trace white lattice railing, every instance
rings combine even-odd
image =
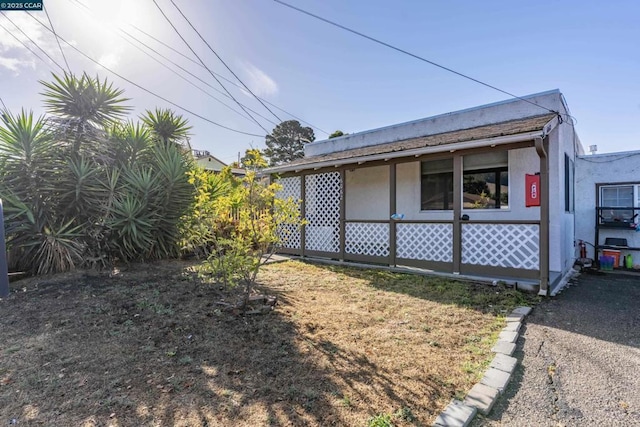
[[[386,257],[390,255],[389,244],[389,223],[357,222],[347,222],[345,225],[345,253],[349,254],[369,256]]]
[[[453,262],[453,228],[452,224],[429,223],[407,223],[404,222],[396,224],[396,257],[406,259],[445,262]]]
[[[462,239],[461,244],[462,250],[461,263],[466,264],[513,268],[531,270],[539,270],[539,225],[535,224],[462,224]]]
[[[342,193],[342,180],[339,172],[305,175],[305,216],[308,223],[305,227],[305,250],[336,253],[340,252],[340,208]]]
[[[298,210],[300,207],[300,202],[302,198],[301,191],[301,179],[299,176],[289,177],[279,179],[278,182],[282,187],[276,192],[276,197],[282,199],[291,199],[298,202]],[[285,224],[280,225],[278,232],[281,240],[280,245],[282,248],[293,249],[301,249],[301,231],[299,226],[295,224]]]

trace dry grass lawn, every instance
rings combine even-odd
[[[492,356],[489,350],[503,325],[502,314],[519,304],[535,302],[533,297],[505,288],[369,270],[313,265],[295,261],[269,265],[260,275],[261,291],[279,296],[276,308],[271,314],[243,317],[221,312],[215,302],[230,295],[193,274],[196,264],[179,262],[130,266],[117,274],[75,273],[13,282],[13,295],[0,303],[0,425],[14,422],[21,426],[365,426],[387,419],[395,426],[429,425],[452,397],[460,397],[472,386]]]

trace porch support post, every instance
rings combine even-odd
[[[300,177],[301,183],[300,181],[301,189],[301,200],[300,213],[302,220],[306,219],[306,178],[304,174],[301,174]],[[301,256],[303,257],[305,256],[306,236],[306,224],[301,227]]]
[[[345,257],[345,248],[346,210],[346,198],[347,194],[346,185],[346,171],[343,167],[340,171],[340,177],[342,185],[342,192],[340,202],[340,224],[339,229],[340,237],[340,255],[339,257],[340,261],[344,261]]]
[[[453,274],[459,274],[461,262],[461,228],[462,194],[462,181],[463,171],[462,156],[456,153],[453,157]]]
[[[548,135],[543,138],[539,137],[535,138],[535,147],[540,159],[540,192],[541,196],[540,203],[540,221],[539,254],[540,284],[539,295],[544,296],[548,296],[549,292],[549,231],[550,227],[549,220],[550,199],[549,188],[549,162],[547,149],[549,142]]]
[[[389,165],[389,192],[390,196],[389,213],[389,261],[390,266],[396,266],[396,221],[391,216],[395,214],[397,209],[396,182],[396,163],[394,162]]]

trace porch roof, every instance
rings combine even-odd
[[[542,115],[443,133],[408,139],[371,146],[346,150],[315,156],[305,157],[286,164],[266,169],[265,173],[275,173],[313,169],[378,160],[421,155],[424,154],[510,143],[520,141],[530,140],[536,137],[543,137],[549,133],[557,123],[557,114]]]

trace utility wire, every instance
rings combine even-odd
[[[249,88],[233,71],[211,46],[201,34],[195,27],[188,18],[177,5],[174,0],[170,0],[173,5],[196,33],[199,37],[214,54],[226,68],[242,85],[252,96],[280,122],[282,121],[275,113],[252,92]]]
[[[50,64],[48,63],[37,54],[31,48],[18,38],[1,23],[0,24],[0,28],[4,29],[4,30],[18,42],[21,44],[35,56],[43,62],[48,66],[50,66]]]
[[[292,5],[280,0],[272,0],[277,3],[314,18],[336,27],[394,50],[444,70],[464,78],[512,97],[536,106],[549,112],[560,115],[559,111],[554,111],[522,97],[516,95],[492,85],[484,82],[452,69],[400,48],[355,30]]]
[[[136,38],[125,30],[121,30],[126,34],[166,60],[218,92],[228,97],[228,95],[206,82],[176,63],[138,39]],[[282,108],[263,98],[258,97],[259,100],[303,123],[319,131],[328,135],[328,132]],[[136,26],[132,25],[133,28],[142,33],[171,50],[202,68],[204,68],[201,63],[195,61],[174,48]],[[217,77],[239,88],[242,88],[239,84],[219,74],[214,72]],[[250,108],[245,106],[250,111],[275,125],[275,123],[266,118]]]
[[[156,50],[125,30],[120,28],[120,31],[154,53],[183,71],[225,97],[230,98],[229,95],[210,84],[196,75]],[[163,62],[159,61],[139,47],[133,44],[125,38],[123,38],[135,47],[140,50],[172,72],[184,79],[178,72],[166,66]],[[238,112],[241,116],[250,120],[249,118],[243,115],[217,98],[197,86],[196,87],[211,97],[234,111]],[[275,125],[276,123],[245,105],[244,107],[258,116]],[[192,83],[190,80],[186,80]]]
[[[248,112],[240,102],[235,98],[215,75],[206,65],[202,59],[198,55],[167,16],[159,5],[156,0],[152,0],[160,12],[174,30],[194,55],[201,63],[207,70],[211,75],[221,86],[227,93],[241,108],[250,117],[264,130],[266,134],[269,134],[270,132]]]
[[[179,64],[173,61],[122,28],[118,28],[120,33],[115,33],[132,46],[137,49],[162,66],[194,87],[232,111],[236,113],[247,120],[251,121],[251,119],[213,95],[194,83],[192,80],[188,79],[167,65],[166,63],[159,60],[143,49],[126,38],[121,34],[124,34],[162,58],[166,61],[172,64],[217,92],[228,98],[228,95],[186,69]],[[82,6],[85,10],[85,13],[95,17],[91,10],[76,0],[72,3]],[[277,124],[268,118],[245,106],[248,110],[275,125]],[[115,32],[115,30],[109,27],[109,30]]]
[[[159,60],[129,40],[123,37],[125,41],[135,48],[139,50],[157,63],[171,72],[206,95],[218,102],[230,110],[236,113],[247,120],[252,121],[252,120],[241,112],[228,105],[224,102],[193,82],[193,81],[185,77],[170,67],[165,63]],[[209,86],[214,90],[219,92],[228,97],[225,93],[212,86],[208,83],[162,55],[157,52],[155,53],[157,54],[198,80]],[[138,40],[132,35],[126,32],[126,30],[121,30],[127,35],[153,51],[155,51],[142,42]],[[271,123],[275,125],[271,120],[261,115],[246,107],[248,109]]]
[[[242,131],[223,125],[212,120],[169,100],[166,98],[134,82],[112,70],[94,59],[60,36],[59,35],[60,40],[77,52],[92,62],[108,71],[114,75],[143,91],[169,104],[190,114],[214,125],[228,130],[233,132],[256,137],[264,137],[264,135],[256,134]],[[29,16],[49,31],[51,31],[46,25],[29,13],[28,14]]]
[[[65,73],[65,69],[57,62],[43,49],[33,40],[18,26],[12,21],[6,13],[3,13],[3,16],[17,29],[43,53],[57,66]],[[3,26],[4,29],[14,38],[19,42],[39,59],[49,66],[50,65],[37,54],[23,42],[20,40],[11,32]]]
[[[176,49],[164,42],[135,25],[129,23],[130,26],[134,28],[138,31],[144,34],[148,37],[152,39],[181,56],[186,59],[199,66],[202,67],[200,63]],[[73,0],[76,4],[84,8],[86,11],[91,12],[91,10],[85,4],[78,0]]]
[[[134,29],[150,38],[191,62],[202,68],[207,69],[201,63],[191,58],[178,50],[137,26],[132,24],[128,24]],[[165,59],[216,91],[228,97],[228,95],[196,76],[147,45],[124,30],[120,28],[120,30],[124,32],[135,40]],[[259,100],[284,113],[293,118],[327,135],[330,133],[322,129],[294,114],[263,98],[259,97]],[[242,88],[239,84],[219,74],[214,72],[217,77],[237,87]],[[72,1],[90,13],[93,13],[85,4],[78,0],[68,0]],[[244,106],[250,111],[273,124],[275,123],[266,118],[251,108]]]
[[[156,54],[198,80],[212,89],[226,97],[230,98],[225,92],[221,91],[175,62],[171,60],[161,53],[120,27],[119,29],[124,33]],[[162,45],[191,62],[204,69],[207,69],[201,63],[196,61],[163,41],[133,24],[129,24],[134,29]],[[258,97],[260,101],[265,103],[287,115],[327,135],[330,133],[296,115],[269,101],[263,98]],[[242,86],[218,73],[213,72],[218,78],[239,88],[242,88]],[[68,0],[83,8],[86,12],[94,14],[85,4],[78,0]],[[245,105],[248,110],[272,124],[276,126],[276,123],[250,108]]]
[[[52,31],[56,39],[59,48],[65,63],[69,72],[69,74],[71,74],[71,70],[69,64],[62,48],[56,32],[53,25],[49,14],[48,13],[48,9],[45,7],[43,7],[44,10],[50,25]]]

